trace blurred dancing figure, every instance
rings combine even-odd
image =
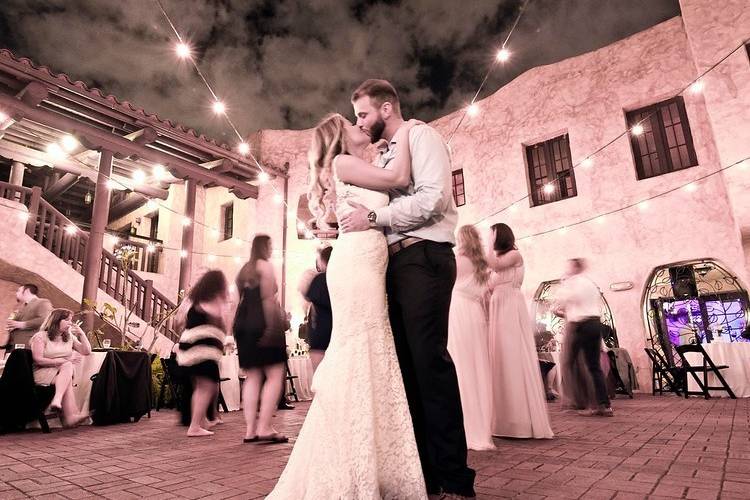
[[[311,317],[311,326],[309,330],[308,341],[310,348],[309,354],[315,371],[323,359],[331,339],[332,321],[331,303],[328,288],[326,271],[333,247],[328,246],[320,250],[317,261],[317,268],[319,272],[312,280],[308,289],[304,294],[306,300],[312,304]]]

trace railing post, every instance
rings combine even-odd
[[[32,188],[32,192],[30,200],[29,213],[29,217],[26,228],[26,234],[33,238],[35,233],[37,222],[42,191],[40,187],[36,186]]]
[[[145,287],[143,305],[144,308],[142,318],[146,323],[151,323],[152,319],[153,289],[153,280],[145,280]]]

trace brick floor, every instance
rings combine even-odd
[[[734,400],[639,396],[632,400],[615,400],[615,418],[588,418],[561,411],[558,404],[550,405],[555,440],[496,440],[496,452],[470,452],[470,465],[477,470],[477,498],[561,498],[608,499],[655,498],[713,499],[718,498],[750,498],[750,399]],[[83,499],[178,498],[197,499],[261,498],[271,490],[293,445],[242,445],[243,415],[237,412],[225,416],[225,422],[213,437],[188,439],[176,424],[176,414],[164,410],[136,424],[82,428],[71,431],[56,430],[48,436],[35,431],[0,437],[0,499],[33,498]],[[280,412],[278,428],[295,437],[309,405],[300,403],[295,411]]]

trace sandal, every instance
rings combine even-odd
[[[257,442],[266,442],[272,444],[286,443],[290,440],[287,437],[279,433],[277,433],[267,436],[257,436]]]

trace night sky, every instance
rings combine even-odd
[[[327,112],[336,111],[352,117],[349,95],[359,82],[370,77],[388,78],[399,89],[405,116],[431,120],[460,108],[472,98],[523,3],[517,0],[162,0],[174,23],[195,48],[203,70],[227,104],[229,114],[244,135],[259,129],[309,128]],[[174,56],[174,37],[153,0],[0,0],[0,46],[111,93],[146,109],[225,140],[231,140],[230,128],[210,113],[211,97],[191,67]],[[508,47],[513,53],[512,60],[492,74],[480,98],[487,96],[526,69],[590,51],[680,14],[678,0],[530,0]]]

